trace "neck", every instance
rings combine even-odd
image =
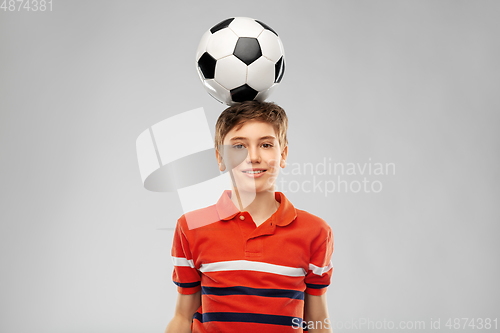
[[[246,211],[255,219],[266,219],[276,212],[280,204],[276,201],[275,196],[275,190],[252,193],[243,191],[239,191],[232,186],[231,199],[235,206],[242,211]]]

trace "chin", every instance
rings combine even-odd
[[[256,194],[271,191],[275,191],[271,188],[259,186],[255,186],[254,184],[242,184],[237,182],[237,189],[241,194],[245,193],[252,194]]]
[[[239,192],[244,192],[253,193],[270,192],[274,192],[274,184],[268,184],[268,179],[256,179],[258,180],[235,177],[235,181]]]
[[[237,189],[241,192],[254,193],[256,194],[270,192],[274,192],[275,190],[274,186],[272,187],[265,187],[259,186],[255,187],[249,186],[242,186]]]

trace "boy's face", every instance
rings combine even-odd
[[[217,156],[220,170],[223,171],[227,168],[231,168],[238,191],[258,192],[269,191],[274,191],[275,180],[278,175],[280,167],[285,167],[285,163],[287,154],[287,147],[282,151],[274,127],[268,123],[256,120],[250,120],[245,122],[241,128],[235,127],[228,132],[224,139],[222,157],[217,151]]]

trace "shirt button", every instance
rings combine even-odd
[[[240,220],[245,220],[245,217],[242,215],[240,215]]]

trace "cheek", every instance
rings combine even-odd
[[[276,169],[279,169],[280,165],[281,158],[279,154],[273,153],[271,153],[267,161],[269,167]]]

